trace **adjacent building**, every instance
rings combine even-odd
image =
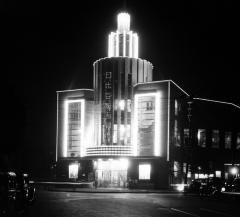
[[[195,98],[191,98],[189,94],[171,80],[152,81],[153,65],[148,61],[138,57],[138,35],[130,30],[130,15],[126,13],[119,13],[118,18],[118,26],[116,31],[109,34],[108,47],[108,56],[93,62],[93,89],[82,89],[57,91],[57,131],[56,146],[57,176],[59,180],[96,181],[98,186],[107,187],[163,188],[189,181],[190,179],[209,176],[220,176],[225,177],[229,176],[229,170],[233,167],[239,168],[240,158],[240,128],[237,122],[239,115],[239,107],[233,104]],[[212,119],[217,113],[220,118]]]

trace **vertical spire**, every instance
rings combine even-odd
[[[129,14],[124,12],[125,13],[119,13],[117,17],[117,28],[116,32],[112,32],[109,34],[108,41],[108,57],[118,57],[120,56],[125,57],[138,58],[138,37],[137,33],[133,33],[130,29],[130,16]]]
[[[120,14],[119,13],[117,18],[118,24],[118,30],[119,32],[130,31],[130,15],[127,13],[121,13]]]

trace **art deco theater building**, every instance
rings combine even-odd
[[[118,24],[116,32],[110,32],[108,39],[108,57],[97,60],[93,65],[93,89],[80,89],[61,91],[57,91],[57,177],[62,180],[89,181],[97,181],[98,186],[107,187],[144,187],[163,188],[175,183],[180,183],[184,176],[184,172],[187,159],[179,157],[183,154],[179,148],[184,141],[184,136],[189,135],[189,130],[183,128],[187,126],[187,115],[184,111],[188,111],[186,100],[189,95],[171,80],[157,81],[152,81],[153,65],[148,61],[138,57],[138,35],[130,30],[130,16],[126,13],[119,13],[118,18]],[[187,172],[189,177],[193,176],[189,167]]]

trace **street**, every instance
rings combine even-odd
[[[175,193],[94,193],[64,192],[57,192],[38,190],[36,203],[29,208],[28,213],[28,217],[77,217],[81,216],[92,217],[128,217],[126,216],[137,217],[157,216],[166,217],[184,216],[221,217],[238,217],[240,212],[237,206],[238,202],[233,200],[223,200],[201,199],[197,196],[191,195],[186,195]]]

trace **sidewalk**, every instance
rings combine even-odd
[[[93,193],[157,193],[161,194],[165,193],[168,194],[170,193],[190,195],[199,195],[196,193],[186,192],[182,192],[172,189],[159,189],[161,190],[153,189],[139,189],[119,188],[105,188],[101,187],[95,188],[94,186],[94,182],[81,182],[83,183],[77,182],[35,182],[36,188],[39,189],[51,191],[55,191],[62,192],[60,191],[67,192],[72,192]],[[240,198],[240,192],[222,192],[222,193],[225,197],[229,197]]]
[[[156,189],[138,189],[118,188],[102,188],[104,187],[95,188],[93,182],[76,183],[74,182],[35,182],[36,188],[45,190],[54,191],[61,191],[74,192],[93,193],[175,193],[182,194],[182,192],[180,192],[170,189],[154,190]]]
[[[240,197],[240,192],[222,192],[222,194],[227,195],[236,196]]]

